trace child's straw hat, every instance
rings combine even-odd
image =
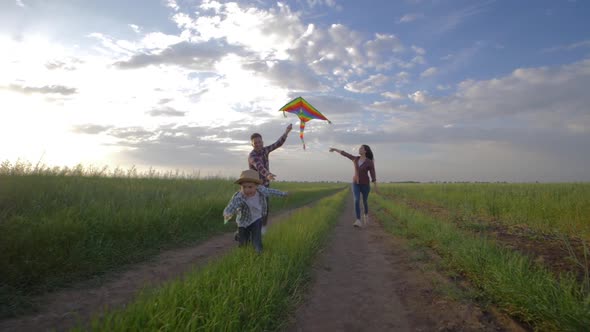
[[[239,179],[235,181],[236,184],[240,184],[244,182],[249,182],[257,184],[262,184],[262,182],[259,177],[258,172],[257,172],[253,170],[245,170],[241,172]]]

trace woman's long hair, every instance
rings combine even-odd
[[[365,153],[366,158],[367,158],[373,161],[374,160],[374,156],[372,151],[371,148],[367,145],[363,145],[365,144],[361,145],[364,147],[365,151],[366,155]]]

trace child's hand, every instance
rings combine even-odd
[[[232,215],[230,214],[225,214],[223,215],[224,219],[224,224],[228,224],[226,223],[231,219]]]

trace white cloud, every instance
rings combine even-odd
[[[413,93],[408,95],[408,98],[418,104],[424,104],[428,102],[429,100],[427,96],[427,92],[425,91],[417,91]]]
[[[166,6],[173,9],[175,11],[179,11],[180,7],[178,5],[176,0],[166,0]]]
[[[407,23],[415,21],[419,19],[424,18],[424,14],[420,13],[409,13],[411,14],[406,14],[401,17],[398,21],[398,23]]]
[[[429,67],[429,68],[423,71],[420,76],[423,77],[428,77],[436,75],[438,72],[437,68],[435,67]]]
[[[397,100],[398,99],[403,99],[406,97],[401,94],[402,93],[396,92],[385,92],[381,94],[381,95],[389,99]]]
[[[388,82],[390,81],[390,78],[382,74],[370,75],[367,79],[361,81],[348,83],[344,87],[346,90],[358,93],[371,93],[379,91],[380,88]]]
[[[139,33],[141,32],[141,28],[137,25],[133,24],[128,24],[128,25],[135,33]]]
[[[192,13],[183,13],[184,2],[164,1],[180,31],[176,34],[157,32],[147,33],[137,25],[129,25],[137,34],[125,41],[99,30],[90,36],[91,47],[64,46],[51,38],[25,36],[17,40],[0,35],[0,97],[10,116],[0,123],[0,140],[17,143],[1,147],[2,156],[35,159],[45,152],[46,159],[61,165],[73,162],[101,161],[115,164],[193,169],[236,176],[249,146],[248,138],[252,131],[261,131],[268,142],[279,136],[286,125],[299,122],[294,116],[282,117],[277,109],[294,96],[303,95],[332,121],[332,125],[315,121],[305,128],[308,149],[303,153],[295,129],[285,146],[273,154],[273,164],[282,179],[311,179],[292,165],[321,161],[326,168],[339,171],[317,175],[320,180],[349,180],[350,170],[340,172],[342,160],[325,153],[330,144],[354,152],[360,142],[370,144],[378,154],[380,179],[534,180],[541,179],[587,179],[590,166],[590,124],[588,87],[590,83],[590,60],[554,67],[520,68],[507,75],[487,80],[467,80],[458,84],[428,80],[429,86],[409,85],[417,76],[442,78],[454,68],[459,68],[486,45],[478,42],[462,50],[453,50],[454,57],[445,63],[429,65],[426,49],[409,42],[408,47],[393,33],[374,33],[368,36],[343,24],[308,23],[310,12],[295,12],[284,3],[265,9],[228,2],[206,1]],[[487,9],[488,2],[457,14],[441,28],[450,28]],[[337,7],[336,1],[313,1],[306,6]],[[569,45],[574,48],[586,47],[585,40]],[[38,133],[47,138],[39,142],[32,133]],[[529,170],[542,164],[537,173]],[[211,157],[203,164],[201,156]]]
[[[397,87],[398,86],[399,87],[407,84],[408,83],[409,83],[411,75],[407,72],[406,71],[402,71],[398,73],[397,73],[394,78]]]
[[[202,41],[224,38],[228,44],[239,45],[248,50],[261,54],[261,57],[273,57],[282,59],[286,57],[286,52],[307,29],[299,20],[298,14],[292,12],[288,6],[280,4],[276,8],[272,8],[268,11],[251,7],[242,9],[239,4],[231,2],[222,4],[217,2],[209,1],[202,4],[200,8],[204,10],[195,20],[186,15],[175,15],[176,23],[190,35],[191,40]],[[214,16],[207,16],[208,12],[213,12]]]
[[[419,55],[425,55],[426,51],[424,50],[426,49],[413,45],[411,47],[414,52]]]
[[[336,0],[307,0],[307,3],[310,8],[313,8],[319,6],[325,6],[333,8],[341,8],[337,5]]]

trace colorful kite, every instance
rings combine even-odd
[[[305,149],[305,143],[303,138],[304,134],[305,123],[313,119],[327,120],[331,125],[331,121],[329,120],[321,113],[314,107],[301,97],[297,97],[282,107],[279,111],[282,111],[286,118],[285,112],[296,114],[300,120],[300,138],[303,144],[303,148]]]

